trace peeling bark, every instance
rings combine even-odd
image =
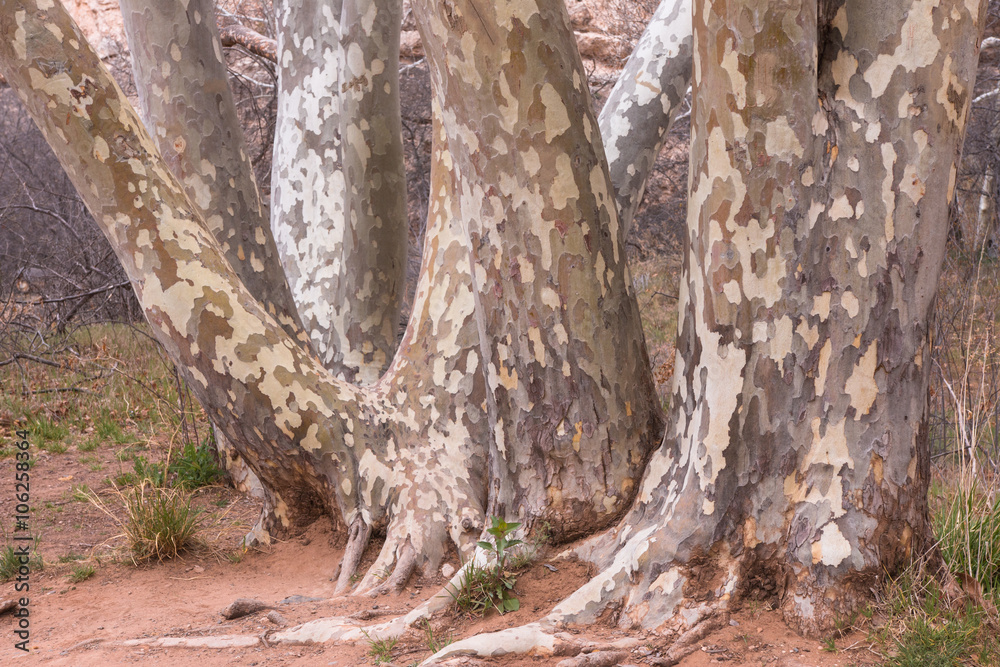
[[[928,336],[934,289],[942,263],[955,175],[974,77],[985,3],[928,4],[917,0],[890,6],[840,5],[825,33],[812,3],[712,3],[696,9],[689,234],[682,289],[673,402],[676,420],[649,465],[635,506],[615,529],[590,540],[576,551],[603,571],[555,608],[515,651],[549,652],[562,623],[594,621],[613,606],[620,626],[650,628],[674,638],[673,657],[680,657],[699,638],[724,622],[734,602],[761,594],[777,602],[790,626],[805,634],[819,635],[859,608],[882,573],[898,571],[929,545],[927,420]],[[454,643],[425,662],[434,665],[460,654],[487,654],[514,643],[515,629]]]
[[[673,637],[677,656],[726,618],[731,605],[753,593],[774,596],[793,628],[819,634],[861,604],[878,574],[899,569],[927,542],[927,335],[985,8],[982,2],[908,0],[879,4],[717,0],[694,8],[690,203],[671,424],[656,452],[662,425],[623,247],[628,210],[642,186],[618,183],[609,168],[566,10],[556,0],[413,4],[431,69],[435,125],[428,233],[413,314],[387,371],[391,350],[373,345],[392,305],[375,297],[380,315],[351,305],[346,328],[331,324],[331,275],[356,262],[347,237],[368,255],[372,295],[393,293],[384,239],[402,221],[377,212],[392,150],[360,125],[391,30],[393,9],[372,4],[287,6],[281,13],[282,118],[276,154],[275,224],[296,297],[319,298],[303,319],[322,358],[297,343],[245,286],[190,190],[174,175],[76,27],[53,0],[0,0],[0,69],[24,101],[122,261],[152,326],[208,411],[260,477],[279,523],[325,510],[341,521],[350,541],[340,587],[348,582],[372,531],[385,530],[386,544],[357,589],[398,588],[416,567],[435,568],[450,542],[469,555],[489,513],[546,522],[560,541],[616,524],[576,549],[602,571],[537,624],[451,645],[434,660],[466,650],[556,651],[560,623],[592,621],[614,604],[621,625],[654,629]],[[669,120],[660,83],[660,111],[623,103],[614,107],[656,136]],[[341,625],[290,629],[284,637],[356,637],[359,630]],[[664,79],[655,67],[621,84]],[[333,239],[338,254],[326,255],[320,239]],[[647,172],[648,157],[638,151],[636,172]]]
[[[186,3],[122,0],[121,4],[143,119],[168,167],[183,184],[189,199],[198,209],[246,287],[291,335],[308,344],[277,254],[266,211],[261,202],[241,126],[238,119],[214,18],[214,3],[210,0],[190,0]]]
[[[57,4],[40,11],[34,2],[0,4],[0,29],[5,38],[0,49],[0,65],[19,93],[123,263],[156,336],[179,365],[202,404],[260,478],[275,509],[274,521],[286,524],[291,516],[304,522],[322,510],[350,525],[359,517],[371,525],[386,525],[393,518],[407,525],[389,529],[395,534],[417,533],[404,542],[425,561],[441,555],[444,545],[423,544],[434,538],[473,541],[483,520],[475,515],[475,492],[463,491],[462,480],[475,469],[475,456],[465,456],[461,467],[428,448],[404,448],[403,436],[419,443],[462,437],[455,424],[443,430],[434,405],[407,407],[407,396],[388,382],[377,391],[359,389],[334,378],[317,359],[291,339],[245,288],[179,181],[169,171],[133,110],[63,9]],[[396,561],[395,544],[379,562]],[[416,525],[432,525],[434,530],[414,531]],[[452,520],[437,513],[444,506]],[[430,326],[446,326],[439,317]]]
[[[673,402],[676,420],[649,466],[633,511],[613,530],[577,550],[604,571],[556,608],[543,624],[592,621],[612,603],[621,609],[619,625],[648,627],[681,639],[707,632],[740,598],[762,594],[777,600],[789,625],[813,636],[829,630],[863,603],[880,574],[897,571],[930,543],[926,498],[929,470],[927,439],[928,322],[945,247],[948,217],[985,6],[955,2],[937,9],[917,1],[901,3],[874,20],[871,7],[846,4],[835,14],[828,43],[817,49],[817,10],[808,3],[762,3],[752,12],[720,1],[695,12],[695,64],[688,249],[682,286]]]
[[[599,119],[600,131],[605,147],[621,223],[626,231],[630,228],[656,159],[666,140],[668,133],[690,87],[692,67],[692,0],[662,0],[625,65],[602,110]]]
[[[122,95],[58,5],[41,14],[33,4],[8,1],[4,67],[118,253],[159,339],[182,368],[200,401],[261,479],[278,524],[327,510],[349,527],[359,522],[387,530],[386,545],[359,588],[376,587],[376,573],[396,567],[386,586],[402,585],[413,566],[435,567],[449,541],[467,550],[483,528],[486,503],[531,522],[547,520],[556,539],[566,539],[610,522],[627,507],[660,424],[634,300],[628,292],[621,236],[600,232],[615,216],[606,173],[593,149],[579,151],[590,167],[572,182],[583,191],[534,220],[509,181],[513,152],[476,182],[455,171],[455,126],[455,115],[438,107],[431,214],[421,280],[408,332],[388,374],[365,390],[337,380],[308,351],[296,345],[244,287],[184,186],[170,172]],[[531,223],[518,243],[549,246],[537,273],[552,271],[552,279],[517,282],[503,299],[493,252],[469,240],[486,236],[468,202],[470,185],[480,192],[495,187],[505,200],[495,210],[493,238],[502,242],[502,228]],[[529,189],[562,187],[569,172],[524,172]],[[558,147],[581,142],[583,126],[596,137],[596,122],[588,112],[581,125],[558,140]],[[521,82],[531,98],[544,88],[541,66]],[[485,275],[496,287],[485,297],[475,289],[474,273]],[[505,316],[526,329],[524,336],[496,326]],[[523,257],[522,279],[533,266],[512,241],[513,258]],[[530,120],[523,129],[543,135],[552,129]],[[577,80],[580,109],[590,104],[581,78]],[[538,24],[528,37],[540,45],[545,27]],[[572,40],[562,12],[560,40]],[[559,383],[539,396],[535,392],[557,378]],[[503,474],[487,487],[489,470]],[[523,385],[516,380],[519,366],[526,368]],[[484,342],[484,325],[496,331]],[[567,63],[582,73],[578,57]],[[572,339],[569,353],[558,347]],[[606,266],[597,276],[590,265]],[[497,356],[505,345],[512,355]]]
[[[123,23],[128,40],[143,120],[171,172],[182,182],[189,200],[197,208],[245,286],[290,335],[307,347],[311,342],[301,323],[273,240],[267,214],[260,197],[243,132],[240,125],[215,22],[215,4],[210,0],[190,0],[186,3],[121,0]],[[261,490],[259,481],[221,431],[216,428],[220,456],[236,484],[258,492],[266,501],[261,520],[251,533],[251,540],[268,541],[265,526],[281,525],[273,515],[275,508],[270,502],[275,493]]]
[[[613,522],[629,505],[650,450],[659,437],[662,417],[655,394],[635,299],[631,292],[623,239],[585,75],[563,3],[506,2],[488,6],[439,4],[420,0],[412,3],[430,64],[433,92],[441,111],[453,168],[463,175],[460,206],[474,267],[473,286],[494,431],[489,513],[518,515],[530,522],[547,520],[561,538],[582,535]]]
[[[273,162],[271,223],[286,272],[307,330],[326,366],[347,381],[369,384],[378,379],[394,357],[399,326],[407,241],[405,188],[398,86],[399,35],[401,20],[401,0],[291,0],[278,5],[278,112]]]

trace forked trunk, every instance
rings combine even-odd
[[[41,13],[33,1],[4,0],[0,61],[124,264],[156,334],[182,368],[200,401],[261,479],[278,525],[328,511],[351,529],[350,553],[357,554],[374,527],[387,530],[387,544],[360,587],[371,587],[386,568],[397,568],[385,585],[401,586],[415,565],[435,566],[449,540],[466,550],[482,530],[486,505],[532,524],[547,520],[555,540],[566,539],[608,525],[627,509],[661,423],[623,253],[623,242],[578,56],[568,47],[548,54],[545,33],[549,21],[561,23],[560,41],[572,40],[562,6],[525,14],[520,47],[498,47],[486,55],[513,67],[504,76],[521,108],[496,135],[494,163],[481,171],[467,166],[480,157],[468,145],[477,100],[456,114],[449,96],[438,92],[437,124],[431,217],[418,296],[404,342],[388,372],[376,383],[362,389],[336,379],[309,351],[294,341],[247,291],[184,185],[171,173],[120,92],[58,4]],[[324,222],[301,196],[295,206],[275,205],[287,221],[294,212],[305,227]],[[553,54],[577,74],[576,83],[546,81],[547,63]],[[523,142],[535,136],[544,169],[526,168],[516,157],[536,150]],[[521,46],[537,54],[523,72],[518,61]],[[550,109],[548,115],[529,112],[536,98]],[[487,210],[473,204],[472,193],[486,193]],[[306,94],[293,85],[285,96]],[[574,172],[573,159],[587,168]]]
[[[281,521],[288,503],[341,517],[350,534],[342,588],[373,529],[384,528],[389,538],[360,588],[375,587],[377,573],[395,567],[385,586],[400,586],[416,565],[435,567],[449,541],[471,549],[488,512],[550,524],[558,540],[618,524],[577,549],[602,571],[534,627],[458,642],[441,653],[554,646],[553,629],[563,621],[592,621],[613,605],[621,623],[674,634],[677,653],[724,619],[734,602],[751,595],[775,597],[790,624],[804,632],[824,632],[865,600],[876,576],[900,567],[927,543],[927,336],[986,3],[900,0],[888,4],[787,1],[713,2],[694,8],[692,141],[688,235],[680,307],[672,424],[656,453],[661,423],[624,251],[624,230],[643,185],[616,161],[627,155],[647,175],[649,156],[607,128],[614,154],[610,170],[564,5],[556,0],[460,3],[413,0],[435,90],[434,162],[428,231],[417,298],[404,340],[382,379],[361,388],[340,380],[318,359],[283,330],[245,287],[183,184],[169,173],[151,140],[76,29],[53,0],[0,0],[0,67],[31,111],[121,258],[158,336],[185,371],[200,400],[261,477]],[[373,265],[383,266],[381,233],[403,221],[377,212],[382,135],[366,137],[358,116],[370,100],[350,97],[376,80],[395,19],[376,29],[385,6],[346,2],[339,13],[303,3],[282,9],[282,117],[275,162],[276,224],[292,277],[293,293],[329,296],[320,245],[303,232],[318,231],[349,256],[344,227],[335,232],[328,222],[367,220],[380,243],[361,244]],[[638,71],[634,80],[656,89],[662,106],[626,105],[603,126],[630,124],[660,138],[681,83]],[[329,303],[303,318],[310,332],[331,331]],[[361,349],[364,363],[388,364],[389,347]],[[377,331],[391,308],[343,331]],[[341,176],[314,178],[322,154]],[[361,172],[376,189],[361,197]]]

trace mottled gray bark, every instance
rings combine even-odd
[[[213,0],[166,1],[120,0],[143,120],[170,170],[183,184],[189,199],[199,210],[232,266],[250,291],[290,334],[307,342],[272,238],[267,213],[261,202],[247,148],[228,81],[228,73],[215,23],[215,9]]]
[[[339,380],[280,327],[246,290],[179,181],[171,175],[123,97],[58,5],[49,0],[0,0],[0,69],[22,97],[123,262],[154,329],[212,416],[270,488],[290,495],[274,502],[279,521],[287,504],[329,512],[350,529],[350,554],[360,551],[373,529],[385,527],[387,542],[360,587],[368,590],[385,567],[394,568],[385,586],[401,586],[415,566],[435,567],[449,539],[467,552],[490,512],[550,523],[561,540],[610,524],[631,506],[623,522],[577,549],[602,572],[538,624],[455,644],[444,651],[555,649],[558,623],[593,620],[614,604],[623,626],[643,626],[677,638],[676,652],[725,619],[731,604],[756,590],[772,591],[790,623],[804,632],[822,632],[865,600],[876,575],[900,568],[928,537],[926,424],[927,324],[945,245],[947,214],[973,77],[984,3],[900,1],[877,7],[851,3],[822,18],[811,1],[715,3],[696,8],[689,234],[680,304],[672,426],[646,465],[661,425],[624,253],[624,231],[565,8],[554,0],[476,4],[413,2],[431,68],[436,120],[429,230],[416,302],[402,345],[381,381],[363,388]],[[318,81],[330,73],[306,59],[318,77],[286,92],[306,105],[342,112]],[[278,137],[282,144],[305,137],[291,122]],[[288,154],[299,168],[318,157]],[[305,52],[316,43],[290,33]],[[319,49],[336,60],[336,44]]]
[[[215,3],[211,0],[168,1],[120,0],[124,26],[130,46],[134,76],[143,120],[171,172],[181,181],[190,202],[196,206],[245,286],[289,334],[308,347],[309,339],[301,324],[271,233],[267,211],[262,204],[231,88],[215,21]],[[269,500],[273,494],[264,494],[259,481],[221,431],[216,428],[220,459],[236,485],[256,490]],[[253,533],[257,541],[266,534],[265,526],[277,526],[270,502],[264,507],[260,524]]]
[[[675,422],[649,464],[635,506],[616,528],[585,543],[576,552],[603,570],[539,623],[451,644],[427,664],[458,654],[555,649],[560,623],[593,621],[613,607],[623,628],[640,626],[674,637],[673,658],[691,650],[697,638],[725,623],[734,601],[763,594],[775,601],[792,627],[812,635],[828,631],[868,600],[873,586],[884,572],[897,572],[931,543],[926,498],[929,475],[927,432],[928,331],[933,299],[946,245],[949,213],[986,3],[902,1],[888,5],[842,4],[822,31],[814,2],[719,2],[696,8],[688,249],[682,283],[673,401]]]
[[[483,527],[485,502],[529,522],[550,521],[555,539],[565,539],[610,522],[628,506],[660,423],[633,299],[628,293],[621,234],[600,231],[616,219],[605,170],[583,137],[597,129],[593,116],[562,118],[567,111],[534,59],[527,73],[510,72],[525,102],[494,145],[506,142],[512,150],[480,174],[456,169],[455,155],[470,161],[466,118],[439,107],[429,236],[414,314],[394,363],[379,383],[362,389],[337,380],[308,351],[296,345],[245,289],[179,181],[168,170],[124,98],[58,5],[40,15],[32,1],[5,0],[6,16],[28,7],[3,26],[7,47],[0,47],[0,60],[121,258],[156,334],[183,369],[199,400],[258,474],[275,509],[274,522],[327,510],[352,529],[352,540],[363,542],[373,527],[384,527],[389,539],[360,588],[371,588],[385,568],[395,568],[385,586],[401,586],[415,566],[434,567],[449,540],[468,549]],[[557,128],[554,147],[541,149],[545,156],[574,144],[588,171],[522,169],[514,158],[516,136],[544,137]],[[504,297],[495,251],[514,253],[499,266],[519,266],[520,274]],[[531,26],[521,36],[540,53],[545,32],[538,13],[524,15]],[[485,228],[469,192],[496,192]],[[547,193],[525,207],[512,176],[531,191]],[[529,112],[530,100],[540,95],[551,110],[540,118]],[[588,108],[587,91],[577,76],[575,108]],[[582,73],[578,57],[563,62]],[[488,238],[504,247],[469,242]],[[488,468],[504,475],[490,480]],[[485,279],[487,294],[475,290]],[[539,204],[542,217],[529,214]]]
[[[376,381],[391,361],[397,343],[408,236],[398,86],[398,62],[401,0],[290,0],[277,5],[279,97],[272,182],[272,229],[306,329],[325,364],[344,380],[369,384]]]
[[[408,395],[385,382],[378,393],[339,382],[313,355],[294,341],[247,291],[181,184],[167,168],[134,111],[62,7],[43,0],[44,12],[33,2],[0,3],[0,65],[17,90],[123,263],[155,334],[179,366],[203,406],[258,475],[275,509],[274,520],[282,524],[325,512],[351,526],[358,520],[385,527],[402,542],[387,546],[390,566],[400,552],[409,555],[409,569],[441,556],[444,539],[457,539],[462,547],[472,543],[483,521],[472,489],[464,482],[475,468],[473,455],[450,460],[448,445],[467,436],[451,420],[454,415],[432,404],[408,403]],[[416,353],[425,369],[437,350],[421,348]],[[435,329],[449,326],[448,314],[433,310]],[[439,341],[429,337],[422,345],[434,346]],[[404,447],[410,441],[427,447]]]
[[[621,222],[626,231],[630,228],[655,162],[675,118],[690,87],[691,80],[693,39],[691,14],[692,0],[662,0],[625,65],[599,116],[600,131],[604,144]]]
[[[428,56],[435,99],[442,109],[452,166],[462,177],[461,207],[473,264],[473,288],[495,431],[490,511],[546,520],[565,537],[585,534],[612,521],[628,506],[649,452],[660,436],[661,422],[635,300],[630,291],[623,237],[600,144],[586,77],[562,2],[518,2],[460,7],[418,0],[412,3]]]
[[[681,406],[672,434],[651,464],[632,517],[618,542],[597,543],[588,549],[611,582],[631,576],[621,553],[638,550],[657,566],[644,569],[636,585],[625,587],[623,621],[682,633],[717,620],[731,601],[758,588],[773,592],[791,626],[815,635],[862,605],[880,573],[897,570],[928,542],[927,339],[931,305],[944,253],[948,215],[985,7],[950,2],[946,26],[935,23],[936,10],[917,1],[882,7],[877,21],[870,7],[847,4],[836,13],[825,43],[816,48],[816,8],[808,3],[759,6],[755,22],[740,23],[740,12],[719,3],[695,13],[696,51],[689,241],[682,292],[673,404]],[[585,614],[597,601],[579,598],[560,611]]]

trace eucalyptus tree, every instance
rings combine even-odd
[[[384,547],[354,592],[402,587],[415,568],[434,569],[450,544],[469,555],[488,515],[521,519],[529,530],[546,521],[559,542],[590,535],[574,549],[601,573],[536,624],[456,643],[443,651],[566,650],[562,622],[590,622],[610,608],[623,626],[651,628],[677,637],[677,652],[723,621],[734,600],[761,592],[776,599],[789,623],[803,632],[820,633],[864,601],[879,573],[898,569],[929,542],[927,438],[928,329],[986,5],[974,0],[893,0],[886,3],[710,0],[693,7],[664,0],[598,121],[565,7],[557,0],[412,2],[432,74],[434,120],[430,202],[420,278],[410,321],[395,347],[403,231],[396,68],[399,7],[383,0],[279,2],[279,115],[268,227],[223,81],[221,50],[207,3],[123,2],[144,48],[135,49],[146,124],[139,119],[56,0],[0,0],[0,68],[40,126],[127,269],[151,325],[216,423],[259,477],[271,502],[262,529],[285,531],[327,512],[349,536],[338,587],[347,589],[372,531],[385,531]],[[693,88],[690,200],[671,411],[666,420],[656,399],[623,242],[655,154],[689,79]],[[275,635],[286,642],[334,636],[321,622]]]

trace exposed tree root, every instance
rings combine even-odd
[[[399,637],[416,624],[453,604],[451,592],[460,588],[470,563],[475,562],[482,564],[487,556],[480,549],[440,590],[405,615],[396,617],[382,623],[363,625],[358,619],[347,617],[331,617],[318,619],[284,630],[267,633],[266,637],[254,635],[222,635],[210,637],[164,637],[127,640],[124,645],[137,645],[167,647],[214,648],[242,647],[263,643],[269,645],[277,643],[306,644],[333,642],[357,642],[372,637],[387,639]]]
[[[372,532],[371,527],[360,517],[352,523],[349,530],[348,541],[342,559],[341,568],[334,595],[345,593],[352,584],[352,579],[355,575],[359,564]]]
[[[263,502],[260,515],[257,522],[244,538],[244,545],[248,547],[270,545],[273,538],[279,538],[288,534],[292,526],[289,516],[288,505],[278,493],[266,485],[260,485],[260,497]]]
[[[619,664],[628,657],[628,652],[621,650],[597,650],[592,652],[583,654],[563,660],[558,663],[557,667],[613,667]]]
[[[562,602],[547,616],[535,622],[493,633],[477,635],[452,643],[426,660],[422,665],[464,665],[470,657],[486,658],[510,655],[566,656],[562,667],[601,667],[618,663],[624,652],[640,642],[633,637],[607,643],[587,642],[565,630],[569,624],[590,622],[611,612],[621,627],[638,627],[634,616],[625,613],[630,580],[638,575],[634,567],[648,556],[647,535],[641,533],[633,537],[645,544],[646,549],[637,549],[632,540],[621,548],[610,566]],[[242,647],[258,644],[309,644],[339,642],[356,643],[375,637],[382,639],[397,638],[422,621],[453,604],[453,592],[460,588],[471,564],[486,565],[490,556],[478,548],[467,562],[442,589],[408,613],[383,622],[365,625],[358,618],[332,617],[314,620],[291,628],[268,632],[266,636],[248,635],[228,635],[213,637],[166,637],[131,640],[125,644],[164,647],[215,648]],[[678,589],[665,585],[660,593],[670,601],[673,612],[666,617],[661,616],[662,608],[653,610],[652,616],[661,620],[654,630],[675,640],[664,655],[664,664],[672,664],[694,650],[698,641],[728,623],[728,594],[701,601],[670,594]],[[381,585],[363,592],[391,589],[406,578],[416,565],[415,550],[407,543],[400,550],[401,556],[393,572]],[[358,550],[367,539],[365,525],[356,523],[352,527],[348,550]],[[677,567],[668,579],[684,578]],[[717,591],[731,590],[730,584]]]
[[[221,464],[229,477],[234,489],[250,495],[255,498],[264,498],[264,491],[259,479],[229,441],[221,430],[212,425],[213,431]]]
[[[254,635],[217,635],[215,636],[191,637],[166,637],[135,639],[122,642],[126,646],[146,646],[164,648],[178,647],[195,648],[243,648],[253,646],[260,643],[260,638]]]
[[[633,647],[638,641],[630,638],[602,645],[590,643],[582,643],[577,636],[560,630],[566,624],[558,622],[551,614],[540,621],[491,633],[477,635],[452,643],[421,663],[421,667],[457,665],[465,662],[457,659],[471,657],[487,658],[511,655],[556,656],[575,656],[559,663],[559,667],[600,667],[617,664],[625,657],[624,649]],[[697,643],[709,634],[725,626],[728,621],[728,613],[710,613],[699,617],[695,625],[679,636],[664,654],[662,664],[667,665],[674,664],[697,648]]]
[[[459,657],[472,656],[487,658],[515,654],[545,656],[573,656],[580,652],[583,644],[571,634],[558,631],[544,620],[496,632],[477,635],[453,643],[442,649],[421,663],[421,667],[432,665],[445,665],[452,659]]]

